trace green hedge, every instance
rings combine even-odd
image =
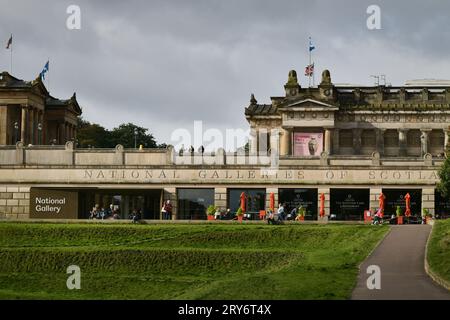
[[[156,249],[134,250],[72,250],[36,249],[32,250],[26,249],[7,249],[0,252],[0,273],[21,272],[64,272],[69,265],[78,265],[82,271],[99,273],[104,272],[123,272],[132,273],[153,272],[167,274],[191,274],[212,272],[229,273],[245,272],[249,270],[261,270],[284,265],[294,260],[299,261],[301,257],[301,253],[288,253],[277,251],[269,252],[265,251],[199,250]]]

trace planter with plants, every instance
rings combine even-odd
[[[298,210],[298,220],[300,221],[304,221],[305,219],[305,208],[301,207]]]
[[[401,206],[397,206],[396,210],[397,220],[397,224],[399,225],[403,224],[403,218],[402,211],[400,207]]]
[[[431,223],[433,216],[429,211],[429,209],[425,208],[424,207],[422,216],[424,219],[426,224],[431,224]]]
[[[236,213],[236,216],[239,222],[242,222],[244,214],[244,213],[241,207],[240,206]]]
[[[207,209],[207,219],[210,220],[214,220],[214,216],[216,211],[216,207],[214,205],[210,205]]]

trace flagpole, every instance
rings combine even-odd
[[[311,68],[312,55],[311,44],[311,38],[309,38],[309,42],[308,46],[309,52],[309,68]],[[309,86],[311,89],[311,72],[309,72]]]
[[[49,68],[48,66],[48,73],[47,78],[48,76],[47,81],[47,90],[50,94],[50,75],[49,77],[50,73]],[[49,62],[49,57],[48,59],[48,64]],[[49,64],[48,65],[49,67]]]
[[[10,59],[10,72],[11,76],[13,72],[13,44],[12,42],[14,41],[11,41]],[[12,33],[11,35],[11,40],[12,38]]]

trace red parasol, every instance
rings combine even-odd
[[[409,217],[411,214],[410,203],[410,199],[411,197],[409,193],[408,192],[405,196],[406,207],[405,216]]]
[[[242,192],[240,196],[240,206],[242,210],[243,213],[245,213],[246,209],[246,197],[245,192]]]
[[[269,207],[272,212],[276,211],[275,210],[275,196],[273,192],[271,194],[270,192]]]
[[[324,193],[321,193],[320,196],[320,212],[319,210],[320,217],[324,217],[325,215],[325,197]]]
[[[378,199],[379,199],[379,208],[381,209],[381,213],[383,217],[384,212],[385,202],[385,198],[386,198],[384,194],[382,193],[381,193]]]

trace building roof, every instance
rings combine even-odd
[[[45,100],[45,105],[48,107],[72,107],[74,112],[78,114],[82,113],[81,107],[79,105],[76,99],[76,94],[74,93],[71,98],[67,99],[59,99],[54,97],[50,95],[40,77],[39,75],[35,80],[31,81],[26,81],[19,79],[5,71],[0,74],[0,90],[12,90],[16,89],[21,90],[31,90],[36,87],[39,88],[39,94],[42,94]]]
[[[32,86],[32,82],[30,81],[25,81],[17,78],[9,74],[9,73],[5,71],[0,74],[0,87],[5,88],[31,88]]]
[[[301,88],[297,80],[295,71],[290,71],[288,81],[285,86],[287,96],[272,98],[272,104],[258,104],[253,94],[249,105],[245,109],[245,114],[247,118],[254,116],[259,116],[280,115],[279,108],[285,110],[298,102],[306,100],[312,100],[330,105],[336,107],[342,111],[388,111],[432,111],[434,112],[446,110],[450,110],[450,81],[436,80],[426,80],[408,81],[405,86],[362,86],[346,84],[334,85],[331,81],[331,77],[329,71],[325,70],[322,76],[322,81],[318,86],[310,88]]]

